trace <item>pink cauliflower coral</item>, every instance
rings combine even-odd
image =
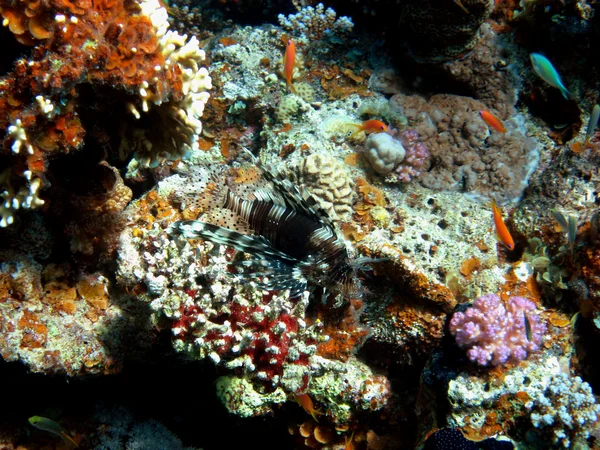
[[[450,322],[450,331],[455,337],[458,344],[461,348],[468,348],[467,354],[469,359],[481,365],[499,365],[510,361],[515,362],[525,359],[529,353],[536,351],[540,346],[546,327],[535,312],[536,307],[533,302],[521,297],[510,297],[506,307],[497,294],[490,294],[477,298],[473,305],[464,312],[456,312]],[[529,322],[530,332],[527,331],[528,326]]]

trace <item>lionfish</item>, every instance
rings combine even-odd
[[[345,244],[337,235],[333,224],[328,215],[305,189],[300,190],[280,174],[272,174],[251,154],[254,163],[260,170],[263,178],[270,186],[230,186],[214,175],[207,186],[212,198],[209,202],[203,201],[203,206],[210,209],[208,221],[194,220],[180,221],[172,224],[172,231],[188,239],[199,238],[218,244],[228,246],[250,255],[251,259],[232,263],[244,267],[242,276],[249,276],[257,281],[258,286],[266,290],[290,290],[291,296],[297,296],[307,289],[307,285],[317,285],[330,291],[347,295],[360,296],[361,288],[354,274],[357,269],[363,268],[361,262],[370,262],[365,259],[351,262]],[[214,222],[229,226],[218,226]]]

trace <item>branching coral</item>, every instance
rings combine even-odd
[[[408,182],[420,176],[426,168],[430,157],[430,153],[426,145],[420,140],[419,135],[416,131],[411,129],[403,131],[400,136],[401,140],[406,150],[405,158],[399,163],[394,172],[390,178],[402,182]]]
[[[581,446],[587,447],[586,441],[593,425],[598,419],[600,415],[600,405],[597,405],[591,387],[579,377],[571,377],[563,373],[559,373],[552,378],[545,392],[537,397],[531,416],[532,424],[544,432],[551,432],[552,437],[548,440],[565,448]]]
[[[454,335],[459,346],[468,349],[467,354],[470,359],[481,365],[499,365],[511,361],[518,361],[526,358],[528,353],[536,351],[540,345],[546,328],[535,312],[535,303],[521,297],[510,297],[506,308],[497,295],[492,294],[477,298],[473,305],[464,312],[458,312],[454,314],[450,322],[450,332]]]
[[[279,22],[282,27],[288,31],[294,32],[311,41],[322,39],[326,34],[345,34],[351,31],[353,27],[352,20],[348,17],[343,16],[336,19],[337,13],[331,8],[325,9],[321,2],[314,7],[310,6],[298,7],[298,13],[290,15],[287,17],[281,14],[278,17]]]

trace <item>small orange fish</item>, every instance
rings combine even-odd
[[[510,233],[503,220],[501,211],[493,198],[491,205],[493,213],[493,219],[496,229],[497,236],[500,241],[510,250],[514,250],[514,241]]]
[[[293,93],[297,93],[292,83],[292,79],[295,63],[296,49],[295,44],[290,37],[287,42],[285,55],[284,56],[283,67],[284,65],[283,74],[287,84],[290,88]]]
[[[504,133],[507,131],[502,121],[489,112],[481,110],[479,112],[481,117],[488,126],[499,132]]]
[[[357,128],[355,132],[347,134],[351,138],[362,131],[363,131],[367,134],[384,132],[388,132],[388,126],[384,123],[378,120],[367,120],[360,124],[350,124],[350,126]]]
[[[344,450],[354,450],[355,447],[353,443],[354,432],[352,432],[350,436],[346,436],[345,441],[345,445]]]
[[[308,394],[299,394],[301,395],[296,395],[295,399],[305,411],[311,415],[316,422],[318,422],[317,415],[320,414],[314,407],[313,403],[311,399]]]

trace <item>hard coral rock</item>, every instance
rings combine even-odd
[[[116,307],[108,303],[108,280],[100,274],[82,276],[76,284],[69,280],[73,279],[72,269],[67,265],[50,264],[43,266],[33,261],[30,257],[16,253],[3,252],[0,257],[0,296],[3,300],[0,304],[0,351],[5,361],[21,361],[33,372],[75,375],[105,373],[113,373],[119,370],[120,361],[115,352],[119,347],[120,333],[115,329],[109,334],[105,330],[121,315]]]
[[[457,298],[472,297],[496,289],[505,281],[495,252],[496,242],[490,231],[490,214],[486,207],[479,202],[464,196],[457,198],[455,194],[444,192],[435,192],[414,184],[409,184],[403,194],[391,189],[387,191],[390,205],[389,209],[394,212],[391,226],[386,230],[375,230],[360,240],[358,247],[365,254],[377,257],[390,257],[392,262],[380,265],[396,284],[401,284],[411,296],[424,300],[432,301],[448,313],[455,306]],[[472,258],[479,261],[479,268],[465,275],[458,273],[462,262]]]
[[[290,175],[312,194],[332,219],[345,221],[349,219],[352,209],[352,204],[355,196],[354,191],[354,184],[347,166],[330,154],[324,153],[314,153],[303,159],[300,166],[291,170]]]
[[[468,55],[464,58],[448,62],[438,66],[454,83],[466,87],[474,98],[499,112],[501,118],[507,119],[515,114],[515,106],[521,81],[514,67],[508,63],[510,57],[508,43],[504,42],[488,25],[483,25],[481,29],[482,38]]]
[[[434,61],[453,59],[465,53],[475,45],[479,38],[479,29],[492,12],[494,8],[494,0],[461,0],[464,10],[456,1],[441,2],[437,0],[411,0],[402,2],[400,24],[407,28],[408,44],[415,58],[422,60]]]

